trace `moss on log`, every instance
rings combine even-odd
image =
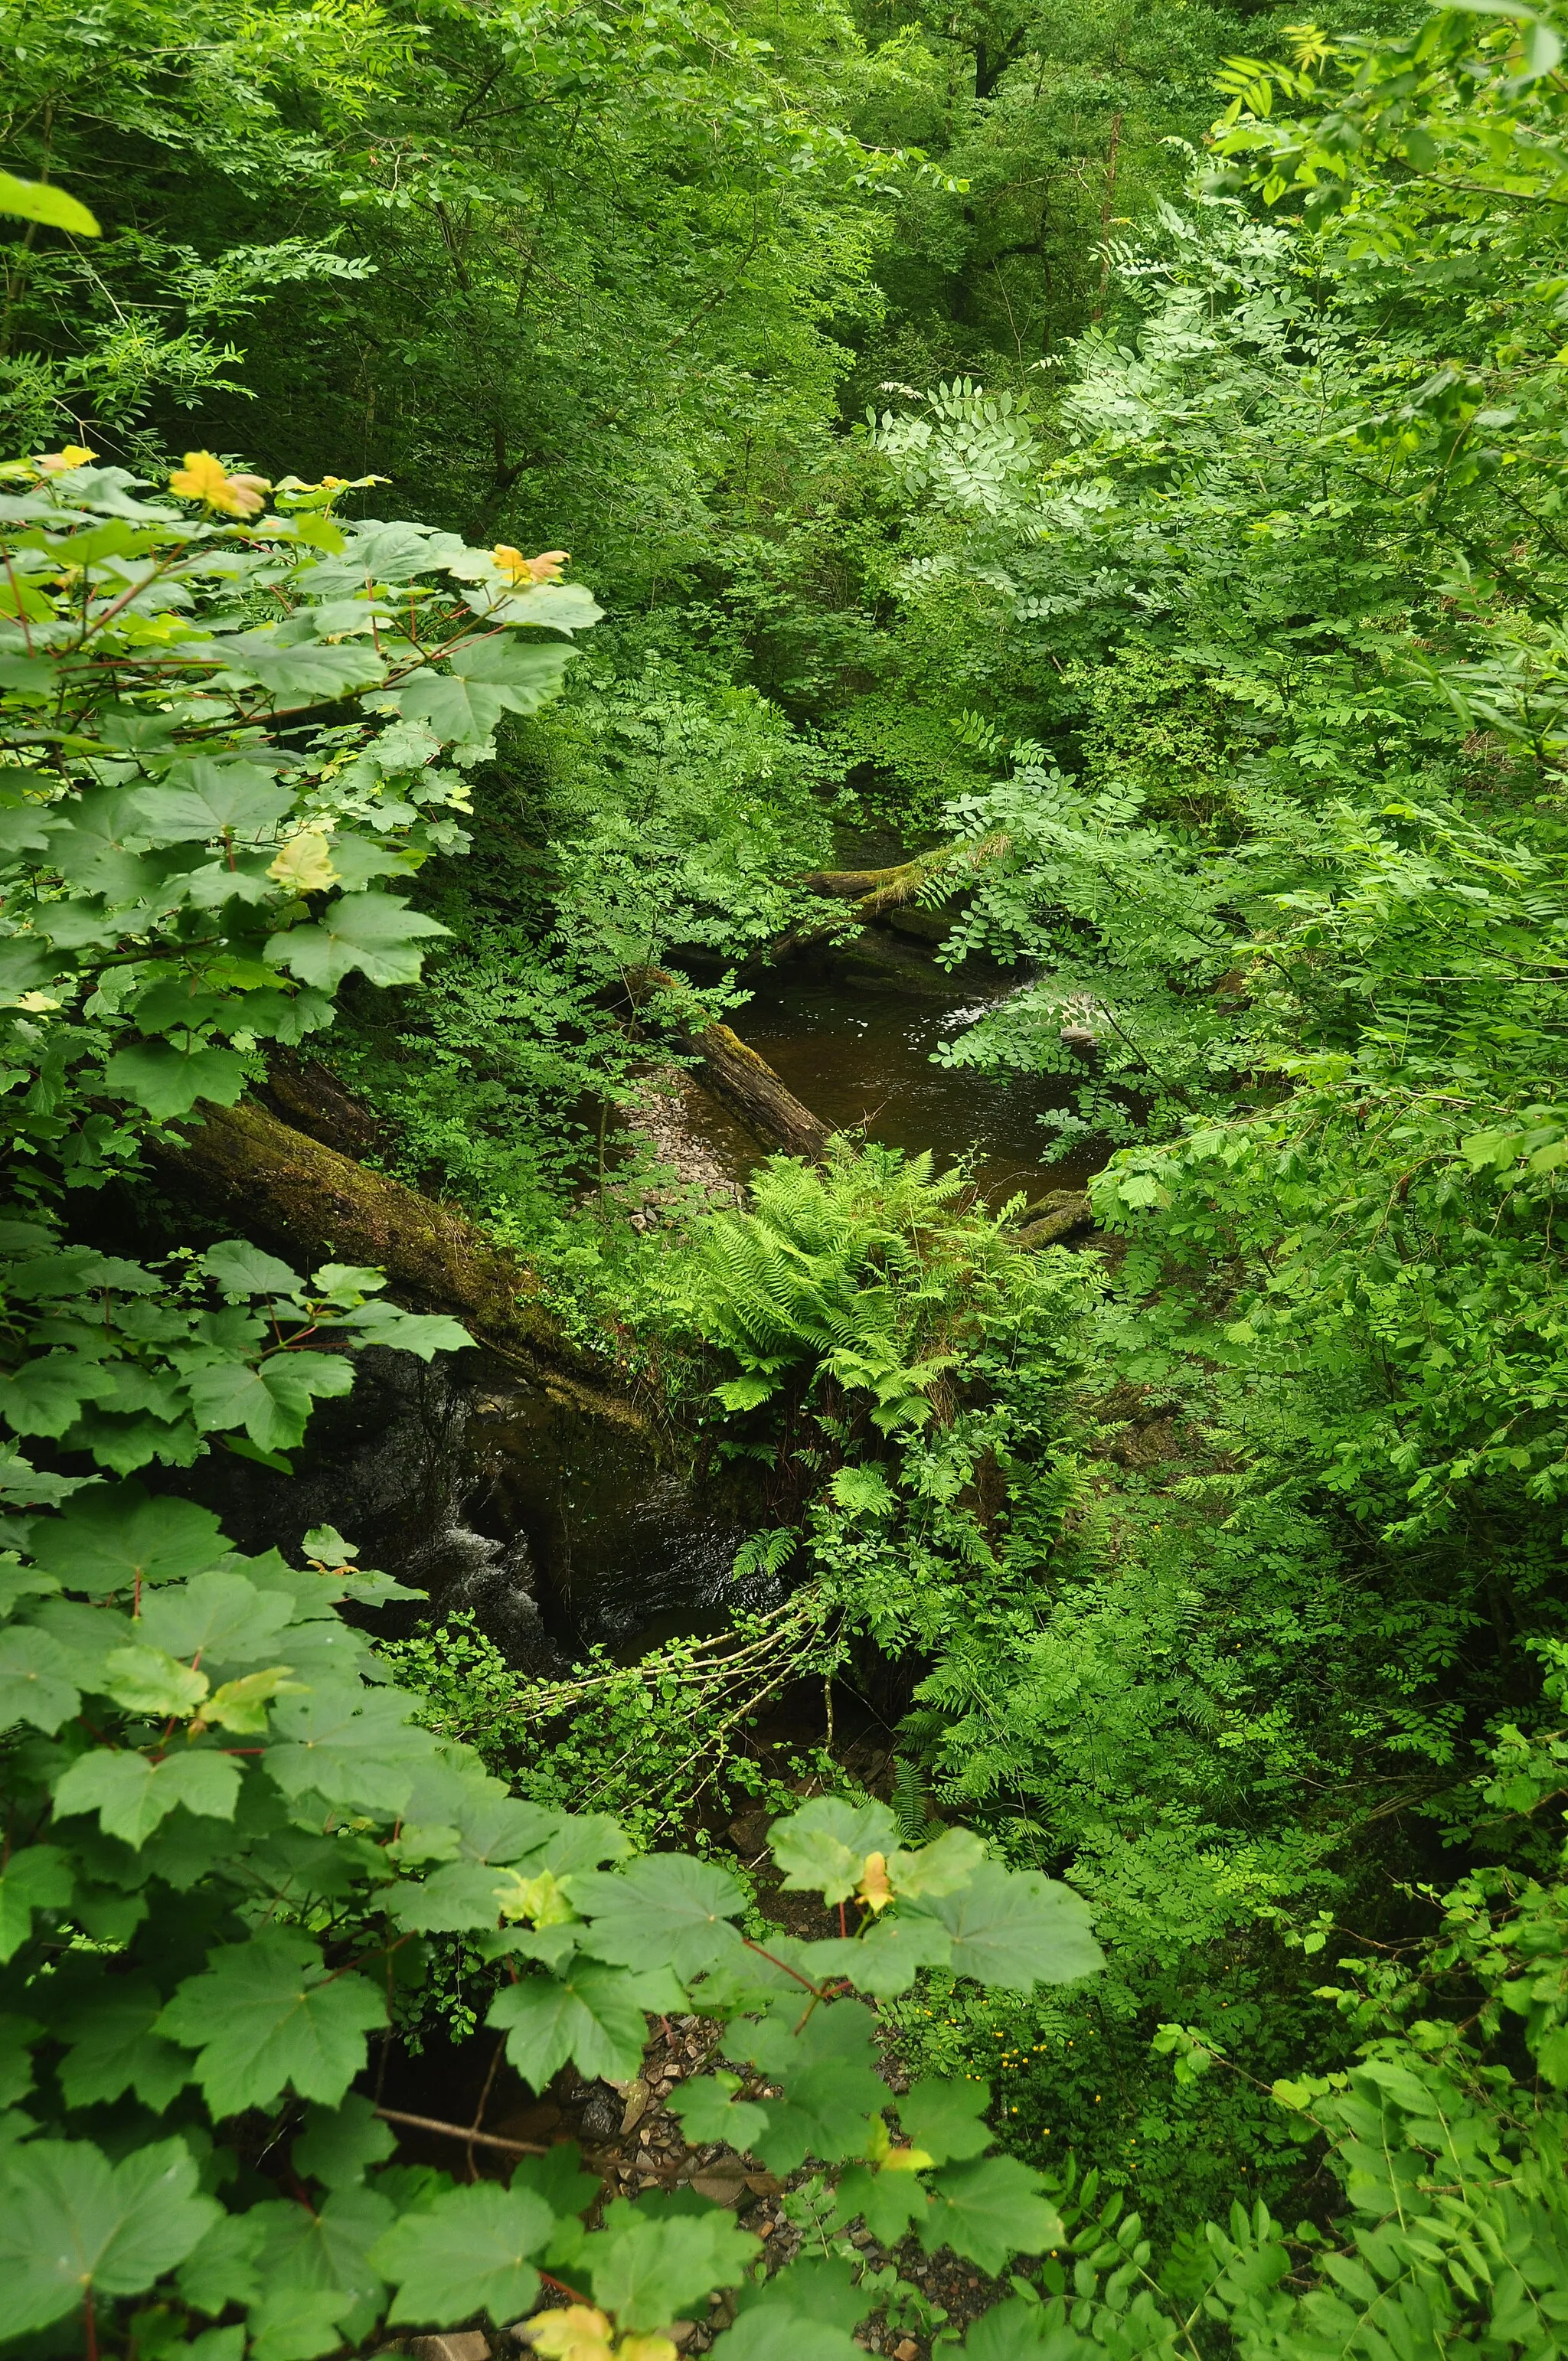
[[[444,1312],[461,1320],[475,1339],[582,1408],[644,1429],[652,1423],[609,1364],[581,1350],[537,1301],[540,1281],[522,1263],[489,1244],[458,1209],[418,1192],[288,1123],[261,1104],[247,1100],[230,1109],[213,1108],[181,1141],[154,1151],[167,1183],[248,1235],[260,1235],[307,1266],[329,1259],[379,1267],[387,1275],[390,1294],[411,1307]]]

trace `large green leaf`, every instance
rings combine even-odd
[[[333,1974],[324,1967],[316,1945],[302,1935],[274,1929],[211,1953],[208,1970],[181,1982],[158,2021],[158,2031],[198,2053],[194,2072],[213,2114],[219,2118],[272,2103],[290,2086],[301,2096],[335,2104],[366,2061],[366,2032],[386,2021],[384,1995],[358,1973]]]
[[[648,2033],[639,1976],[625,1970],[577,1960],[559,1979],[530,1976],[501,1991],[491,2004],[486,2022],[507,2034],[507,2058],[535,2091],[543,2090],[558,2069],[570,2060],[587,2080],[627,2081],[638,2072]]]
[[[89,209],[59,185],[25,179],[6,171],[0,171],[0,214],[19,217],[82,236],[97,237],[102,234],[100,225]]]
[[[229,835],[254,840],[275,827],[295,800],[291,791],[278,784],[274,774],[253,763],[195,757],[171,765],[161,786],[137,791],[134,805],[148,834],[159,841],[208,841]]]
[[[978,2156],[992,2144],[993,2135],[982,2119],[992,2099],[991,2086],[983,2081],[926,2078],[916,2082],[897,2100],[899,2119],[912,2145],[928,2154],[937,2166]]]
[[[351,972],[363,972],[371,983],[386,986],[416,983],[422,971],[422,941],[447,934],[447,928],[408,906],[404,898],[371,890],[338,896],[317,923],[299,926],[269,939],[265,957],[274,964],[287,967],[305,983],[331,992]]]
[[[950,2167],[932,2179],[933,2208],[917,2224],[917,2234],[928,2252],[946,2245],[989,2273],[997,2274],[1014,2254],[1037,2255],[1064,2241],[1064,2226],[1055,2207],[1040,2194],[1040,2176],[1014,2157],[992,2157]]]
[[[31,1935],[33,1916],[39,1910],[64,1908],[71,1902],[74,1880],[68,1854],[56,1846],[36,1844],[16,1849],[0,1871],[0,1965],[9,1960]]]
[[[275,1353],[253,1368],[235,1359],[197,1367],[189,1374],[188,1389],[198,1431],[205,1433],[243,1429],[252,1442],[268,1450],[291,1447],[302,1440],[316,1399],[343,1397],[353,1389],[353,1366],[336,1355],[302,1351]]]
[[[157,1590],[145,1600],[139,1622],[145,1644],[185,1660],[200,1655],[206,1669],[275,1662],[280,1633],[290,1620],[292,1602],[279,1591],[261,1589],[238,1572],[214,1571],[201,1574],[186,1584]]]
[[[334,2189],[313,2207],[288,2201],[264,2205],[264,2239],[258,2261],[263,2289],[282,2286],[336,2295],[342,2301],[334,2316],[350,2342],[367,2334],[381,2312],[384,2287],[381,2275],[368,2258],[371,2247],[389,2231],[397,2216],[388,2197],[364,2185]]]
[[[238,1763],[209,1748],[189,1749],[182,1744],[157,1763],[134,1750],[94,1750],[70,1765],[55,1790],[55,1810],[60,1817],[96,1811],[104,1832],[137,1848],[177,1805],[201,1816],[231,1819],[241,1783]]]
[[[419,1701],[404,1691],[334,1685],[316,1687],[308,1695],[281,1698],[272,1713],[274,1741],[264,1759],[267,1773],[291,1798],[313,1793],[347,1811],[398,1814],[409,1799],[420,1759],[435,1753],[438,1741],[426,1731],[412,1725]]]
[[[135,2149],[115,2166],[90,2143],[41,2139],[10,2148],[0,2160],[0,2285],[5,2290],[5,2329],[12,2336],[42,2328],[77,2310],[86,2294],[138,2294],[186,2257],[220,2213],[216,2202],[199,2194],[197,2164],[183,2142],[173,2138]]]
[[[369,644],[279,643],[272,633],[258,631],[228,636],[215,647],[228,671],[264,686],[278,705],[291,708],[334,702],[346,696],[378,686],[385,676],[386,666]]]
[[[232,1106],[243,1093],[247,1077],[247,1060],[239,1052],[210,1045],[182,1049],[167,1040],[142,1042],[115,1053],[106,1062],[103,1077],[107,1090],[134,1103],[157,1120],[167,1120],[187,1114],[200,1101]]]
[[[158,1990],[143,1978],[116,1980],[77,2008],[55,2031],[71,2045],[59,2068],[60,2086],[71,2107],[112,2102],[130,2090],[155,2114],[160,2114],[192,2077],[190,2054],[151,2030],[163,2004]]]
[[[619,1965],[634,1966],[654,1960],[667,1963],[684,1979],[718,1964],[740,1946],[740,1933],[731,1922],[747,1906],[745,1892],[728,1872],[686,1855],[655,1854],[642,1857],[615,1873],[573,1876],[567,1889],[577,1908],[592,1921],[591,1948],[598,1956]]]
[[[1025,1992],[1037,1982],[1066,1982],[1093,1973],[1104,1966],[1103,1953],[1091,1933],[1089,1905],[1070,1888],[1036,1872],[1008,1872],[991,1862],[981,1865],[969,1883],[952,1894],[929,1895],[909,1908],[937,1920],[951,1935],[951,1968],[983,1983]]]
[[[398,2288],[389,2316],[395,2321],[448,2327],[483,2310],[499,2326],[529,2312],[541,2285],[531,2258],[541,2252],[555,2225],[555,2215],[542,2197],[530,2189],[505,2190],[493,2183],[482,2182],[444,2192],[425,2210],[406,2217],[371,2252],[370,2261]]]
[[[0,1632],[0,1728],[24,1721],[50,1734],[75,1714],[80,1702],[80,1691],[71,1678],[72,1662],[57,1642],[42,1631],[12,1624]]]
[[[861,1882],[866,1857],[874,1850],[886,1855],[897,1846],[898,1827],[890,1809],[878,1802],[855,1804],[842,1798],[819,1796],[785,1819],[774,1822],[769,1831],[769,1841],[787,1890],[819,1892],[829,1905],[846,1899]]]
[[[69,1587],[99,1598],[121,1591],[128,1597],[143,1584],[181,1579],[215,1565],[227,1552],[217,1516],[192,1503],[170,1497],[151,1501],[138,1483],[93,1487],[74,1496],[60,1516],[35,1528],[31,1553],[37,1564]]]
[[[644,2330],[661,2328],[685,2313],[705,2317],[709,2295],[735,2283],[761,2252],[761,2239],[738,2228],[728,2210],[716,2205],[706,2214],[673,2213],[620,2200],[608,2207],[602,2231],[581,2240],[575,2268],[587,2268],[596,2301],[613,2312],[622,2327]]]

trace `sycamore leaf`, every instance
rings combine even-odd
[[[195,1504],[169,1497],[151,1501],[138,1483],[92,1487],[74,1496],[60,1516],[35,1529],[31,1551],[36,1563],[67,1587],[98,1598],[122,1591],[128,1595],[143,1584],[172,1581],[201,1572],[228,1554],[217,1516]]]
[[[134,1750],[94,1750],[70,1765],[55,1790],[55,1813],[62,1817],[96,1810],[103,1831],[139,1849],[153,1829],[179,1805],[200,1816],[232,1819],[240,1784],[240,1766],[224,1753],[183,1749],[156,1763]]]
[[[72,1897],[73,1881],[68,1855],[58,1847],[34,1844],[17,1849],[0,1872],[0,1965],[7,1962],[30,1937],[34,1912],[66,1907]]]
[[[688,2147],[721,2142],[742,2153],[750,2151],[753,2140],[766,2131],[769,2119],[765,2108],[754,2103],[737,2100],[733,2095],[740,2087],[740,2078],[725,2071],[696,2075],[671,2091],[665,2105],[679,2118]]]
[[[291,707],[326,703],[378,686],[385,677],[386,666],[371,646],[363,642],[327,644],[310,642],[280,644],[275,633],[263,629],[225,636],[214,648],[228,672],[263,686],[277,703]]]
[[[648,2033],[639,1976],[627,1971],[578,1960],[557,1979],[530,1976],[501,1991],[491,2004],[486,2022],[507,2034],[507,2058],[521,2077],[536,2091],[543,2091],[559,2067],[571,2060],[585,2078],[623,2082],[637,2073]]]
[[[0,2281],[5,2292],[5,2328],[13,2336],[47,2326],[79,2308],[86,2292],[122,2296],[141,2292],[186,2257],[220,2213],[215,2202],[198,2193],[198,2165],[181,2139],[138,2147],[115,2166],[87,2141],[37,2140],[12,2147],[0,2164]]]
[[[1089,1905],[1071,1889],[1036,1872],[1009,1872],[985,1861],[964,1887],[952,1894],[930,1894],[913,1907],[944,1926],[952,1938],[952,1970],[983,1983],[1025,1992],[1036,1983],[1070,1982],[1103,1968],[1103,1954],[1091,1931]]]
[[[168,1039],[140,1043],[113,1054],[104,1069],[104,1084],[111,1093],[130,1099],[159,1121],[187,1115],[199,1101],[231,1106],[242,1096],[247,1078],[247,1059],[237,1051],[205,1045],[183,1051]]]
[[[302,1298],[302,1283],[297,1274],[287,1265],[245,1240],[225,1240],[211,1247],[200,1258],[196,1268],[214,1281],[222,1295],[232,1301],[261,1295],[296,1300]]]
[[[221,2214],[189,2255],[180,2269],[178,2283],[181,2298],[196,2310],[213,2316],[223,2311],[232,2302],[249,2305],[260,2292],[257,2261],[265,2226],[255,2212],[245,2214]]]
[[[133,797],[135,808],[148,835],[159,842],[208,842],[229,835],[252,841],[271,829],[294,803],[291,790],[279,785],[271,773],[256,763],[202,756],[179,762],[170,767],[161,786],[139,790]]]
[[[973,2158],[992,2145],[994,2135],[981,2119],[992,2097],[989,2084],[982,2081],[923,2079],[896,2101],[900,2121],[914,2145],[928,2152],[937,2165]]]
[[[542,2197],[529,2189],[509,2190],[483,2181],[443,2192],[422,2212],[407,2217],[370,2252],[373,2264],[398,2286],[389,2318],[439,2326],[467,2319],[481,2309],[499,2326],[530,2311],[541,2283],[530,2258],[541,2252],[555,2225],[555,2215]]]
[[[209,1697],[202,1710],[202,1721],[240,1735],[261,1733],[268,1728],[269,1704],[280,1696],[304,1693],[304,1685],[291,1680],[291,1666],[284,1664],[263,1668],[225,1683]]]
[[[896,1848],[898,1830],[893,1815],[886,1806],[874,1802],[857,1805],[839,1797],[818,1797],[785,1819],[772,1824],[768,1839],[787,1890],[819,1892],[829,1905],[847,1899],[860,1883],[867,1857],[874,1851],[884,1855]]]
[[[986,1857],[982,1839],[969,1830],[952,1827],[933,1842],[915,1850],[895,1850],[887,1860],[888,1873],[895,1896],[913,1899],[953,1893],[970,1883]]]
[[[595,2300],[615,2314],[621,2328],[653,2330],[687,2312],[704,2316],[709,2295],[735,2283],[762,2250],[759,2237],[739,2229],[727,2209],[716,2206],[702,2215],[655,2213],[652,2208],[618,2200],[606,2210],[603,2231],[582,2239],[574,2268],[587,2268]]]
[[[52,1734],[63,1721],[76,1715],[81,1694],[72,1677],[72,1662],[60,1643],[41,1631],[12,1624],[0,1632],[0,1729],[21,1721]]]
[[[305,2127],[292,2143],[291,2162],[295,2172],[334,2190],[359,2185],[370,2167],[386,2161],[395,2151],[396,2136],[389,2123],[378,2116],[369,2100],[352,2093],[340,2105],[331,2108],[314,2106],[308,2111]]]
[[[356,2344],[374,2325],[384,2307],[385,2288],[381,2276],[368,2259],[370,2248],[393,2227],[397,2212],[387,2195],[363,2184],[333,2189],[310,2208],[289,2200],[265,2204],[266,2230],[259,2262],[264,2293],[302,2288],[338,2298],[334,2317],[345,2339]]]
[[[435,1753],[438,1742],[430,1733],[411,1725],[420,1700],[404,1691],[330,1685],[280,1700],[272,1718],[274,1741],[263,1760],[267,1773],[291,1799],[313,1792],[346,1811],[398,1813],[407,1802],[420,1761]]]
[[[265,958],[275,966],[284,966],[306,983],[332,992],[352,972],[363,972],[371,983],[384,986],[414,983],[421,974],[422,954],[418,946],[426,939],[445,936],[450,929],[420,912],[410,910],[404,898],[372,890],[339,896],[317,922],[274,935],[265,946]]]
[[[329,1974],[314,1942],[297,1933],[270,1928],[244,1942],[210,1952],[208,1971],[182,1982],[158,2020],[158,2030],[199,2053],[194,2070],[213,2114],[221,2118],[275,2101],[288,2086],[302,2097],[336,2104],[366,2061],[366,2032],[386,2021],[385,1996],[358,1973]]]
[[[112,1982],[57,2028],[61,2037],[71,2044],[57,2070],[69,2106],[75,2107],[115,2101],[130,2089],[151,2112],[160,2114],[192,2077],[190,2055],[151,2030],[162,2006],[162,1997],[152,1984],[140,1978]]]
[[[302,1438],[315,1399],[342,1397],[353,1389],[353,1369],[348,1361],[340,1356],[304,1351],[275,1353],[254,1369],[237,1361],[223,1361],[192,1370],[187,1387],[198,1432],[208,1433],[241,1428],[260,1448],[271,1450],[298,1444]]]
[[[922,1967],[948,1965],[952,1943],[945,1928],[928,1918],[882,1916],[858,1938],[824,1941],[811,1946],[806,1966],[814,1975],[847,1977],[858,1990],[876,1999],[898,1996],[912,1987]]]
[[[840,2177],[838,2191],[840,2213],[848,2219],[858,2213],[876,2238],[886,2244],[896,2244],[913,2224],[928,2212],[931,2200],[917,2175],[911,2172],[878,2172],[862,2164],[851,2165]]]
[[[1065,2238],[1064,2227],[1058,2211],[1039,2194],[1040,2176],[1014,2157],[993,2157],[952,2166],[934,2178],[931,2187],[936,2204],[916,2225],[922,2244],[929,2253],[945,2245],[989,2273],[997,2274],[1014,2254],[1038,2255]]]
[[[874,2304],[874,2290],[858,2285],[850,2266],[837,2257],[805,2257],[758,2287],[744,2284],[735,2294],[740,2314],[734,2327],[713,2348],[731,2361],[848,2361],[865,2348],[851,2343],[851,2334]]]
[[[147,1645],[180,1658],[201,1656],[216,1664],[245,1663],[273,1653],[280,1632],[291,1618],[291,1601],[280,1591],[261,1589],[239,1573],[217,1570],[203,1573],[185,1584],[155,1591],[143,1601],[138,1630]]]
[[[636,1966],[653,1959],[668,1963],[681,1978],[688,1978],[716,1965],[740,1947],[740,1937],[731,1922],[746,1906],[746,1895],[735,1878],[715,1865],[679,1854],[652,1854],[638,1859],[618,1872],[574,1876],[568,1883],[569,1898],[592,1923],[591,1947],[598,1957],[622,1966]]]
[[[188,1718],[207,1696],[210,1685],[206,1675],[157,1648],[138,1645],[113,1651],[106,1658],[102,1690],[130,1713],[146,1718]]]

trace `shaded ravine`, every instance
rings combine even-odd
[[[353,1397],[321,1406],[292,1477],[223,1455],[203,1462],[188,1479],[243,1549],[276,1543],[293,1554],[311,1526],[329,1521],[359,1544],[365,1558],[426,1591],[440,1612],[468,1611],[520,1670],[554,1671],[597,1643],[630,1658],[671,1634],[717,1630],[735,1608],[773,1604],[774,1578],[733,1579],[735,1551],[766,1514],[741,1477],[696,1481],[653,1416],[627,1414],[597,1371],[559,1339],[532,1368],[494,1323],[470,1323],[481,1347],[424,1366],[392,1353],[367,1353]],[[1055,1161],[1036,1117],[1066,1090],[932,1065],[930,1054],[1011,987],[994,972],[983,984],[941,972],[924,946],[883,937],[858,958],[801,965],[764,980],[739,1017],[743,1041],[823,1123],[907,1148],[931,1148],[940,1165],[965,1157],[992,1202],[1081,1183],[1082,1170]],[[749,1152],[729,1109],[690,1092],[698,1128],[707,1122],[715,1160],[740,1179],[766,1150]],[[337,1127],[354,1120],[349,1102],[330,1115]],[[323,1127],[304,1100],[289,1113]],[[429,1609],[403,1610],[405,1627]]]

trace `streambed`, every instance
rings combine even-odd
[[[552,1671],[596,1643],[629,1658],[673,1633],[718,1630],[736,1605],[767,1607],[777,1596],[776,1577],[733,1581],[733,1556],[748,1532],[769,1522],[763,1471],[693,1484],[650,1433],[581,1411],[485,1355],[427,1367],[398,1355],[369,1353],[351,1400],[321,1405],[292,1478],[221,1455],[201,1464],[190,1479],[242,1549],[277,1543],[293,1554],[311,1526],[329,1521],[360,1545],[364,1559],[421,1587],[444,1610],[467,1609],[520,1669]],[[1065,1086],[933,1066],[930,1055],[1013,986],[993,970],[984,983],[944,974],[918,952],[917,989],[889,987],[841,968],[769,978],[737,1017],[737,1027],[806,1104],[829,1123],[907,1149],[933,1148],[940,1164],[966,1156],[990,1202],[1080,1184],[1095,1158],[1055,1159],[1037,1115],[1067,1099]],[[759,1155],[715,1106],[708,1142],[715,1161],[740,1180]]]

